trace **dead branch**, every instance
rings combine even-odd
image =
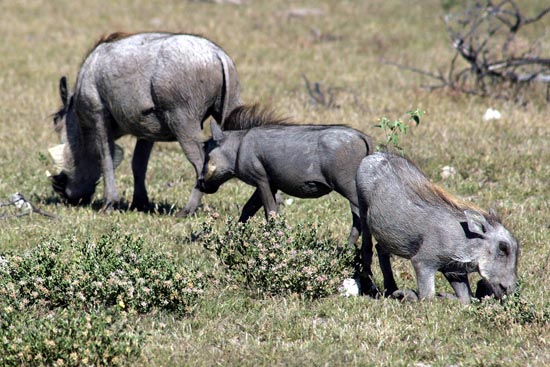
[[[302,74],[302,78],[304,79],[305,83],[306,89],[312,101],[316,104],[329,108],[336,108],[340,107],[336,104],[334,96],[334,92],[333,88],[329,87],[325,92],[322,91],[321,86],[319,82],[314,82],[312,86],[306,76]]]
[[[537,22],[550,13],[550,7],[544,9],[532,17],[524,17],[515,0],[494,1],[490,0],[471,0],[462,12],[455,14],[447,14],[444,18],[445,27],[455,52],[446,73],[440,72],[436,73],[387,61],[384,63],[423,75],[439,82],[426,88],[431,90],[439,88],[449,88],[460,92],[485,96],[490,95],[507,98],[516,98],[517,91],[534,83],[550,83],[550,59],[540,55],[534,41],[525,46],[525,40],[518,36],[525,26]],[[513,88],[503,88],[504,84]]]
[[[18,192],[9,197],[8,202],[0,202],[0,207],[13,206],[18,210],[18,213],[14,215],[9,215],[1,212],[0,219],[6,219],[12,217],[19,217],[36,213],[54,219],[58,218],[54,215],[38,208],[29,201],[25,199],[23,195]]]

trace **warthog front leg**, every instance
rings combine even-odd
[[[266,218],[269,218],[270,213],[277,213],[277,206],[275,198],[275,193],[271,186],[270,186],[268,182],[259,182],[257,186],[257,191],[259,191],[259,196],[261,200],[262,204],[264,208]]]
[[[442,272],[451,285],[454,290],[457,297],[461,303],[468,304],[471,302],[472,292],[470,287],[468,278],[467,273],[462,273]]]
[[[412,261],[416,276],[418,289],[418,298],[421,300],[427,299],[431,299],[435,297],[435,274],[437,270],[431,267],[427,266],[424,262],[416,260],[413,257]]]
[[[201,143],[196,140],[178,137],[178,141],[188,159],[195,169],[195,174],[196,180],[187,204],[181,211],[175,215],[179,217],[183,217],[194,214],[201,202],[203,194],[200,190],[198,180],[204,161],[204,151]]]
[[[255,215],[257,211],[263,206],[261,198],[260,191],[257,187],[252,196],[248,200],[244,206],[240,217],[238,222],[245,222],[251,217]]]
[[[116,185],[114,171],[115,170],[113,158],[114,152],[114,140],[108,129],[108,122],[111,118],[103,112],[97,112],[92,118],[95,124],[97,135],[96,140],[96,145],[100,158],[101,168],[103,176],[104,186],[104,195],[105,201],[101,210],[102,212],[111,210],[119,204],[120,198]]]
[[[148,209],[149,201],[145,183],[146,173],[151,151],[155,142],[142,139],[138,139],[136,143],[132,160],[132,170],[134,178],[134,190],[131,209],[135,209],[140,211]]]
[[[199,206],[201,202],[203,194],[200,190],[198,186],[198,181],[196,181],[188,201],[185,207],[176,214],[176,216],[181,217],[185,217],[194,214]]]

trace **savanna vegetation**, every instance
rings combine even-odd
[[[12,206],[0,207],[0,364],[8,366],[33,365],[132,365],[136,366],[287,365],[544,366],[550,364],[550,288],[546,280],[550,270],[550,109],[543,84],[521,89],[522,97],[509,100],[464,94],[444,88],[426,91],[422,75],[394,67],[386,61],[433,70],[446,67],[453,55],[442,17],[446,9],[457,9],[464,0],[280,1],[112,1],[20,0],[0,2],[0,203],[19,191],[39,209],[55,215],[54,219],[35,213],[17,218],[18,209]],[[127,136],[119,140],[127,155],[115,174],[123,200],[120,211],[100,214],[102,188],[100,184],[90,207],[66,207],[52,190],[45,171],[55,172],[46,150],[59,142],[50,115],[59,108],[58,80],[66,74],[72,86],[82,59],[100,36],[116,31],[135,31],[162,30],[200,34],[220,44],[234,60],[239,72],[243,101],[266,105],[297,122],[343,123],[366,132],[382,144],[392,144],[381,125],[387,126],[399,119],[410,128],[397,136],[400,147],[440,186],[485,208],[494,206],[521,244],[519,292],[503,302],[487,301],[466,306],[445,298],[418,304],[366,297],[341,297],[336,288],[353,270],[353,253],[336,251],[346,243],[351,219],[347,202],[336,193],[316,200],[284,199],[280,217],[267,222],[260,216],[243,226],[234,223],[253,188],[236,181],[227,182],[215,195],[204,196],[202,208],[191,218],[177,218],[174,214],[186,204],[195,175],[177,143],[159,143],[154,147],[147,176],[148,191],[155,209],[147,213],[128,211],[133,181],[129,162],[135,139]],[[542,56],[550,57],[550,23],[546,17],[521,35],[523,41],[539,40]],[[414,273],[408,261],[393,258],[396,278],[401,287],[416,288]],[[528,16],[548,6],[546,0],[517,1]],[[418,126],[408,122],[406,111],[425,111]],[[482,119],[488,107],[500,111],[499,119]],[[442,293],[452,290],[441,275],[435,284]],[[380,284],[382,277],[374,263],[374,278]]]

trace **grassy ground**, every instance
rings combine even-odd
[[[116,31],[168,30],[202,34],[223,46],[238,66],[244,102],[261,102],[300,122],[345,123],[382,140],[383,132],[373,126],[381,116],[397,118],[417,106],[428,112],[422,123],[404,138],[403,147],[436,182],[483,207],[492,206],[505,215],[505,221],[522,245],[519,273],[523,287],[522,297],[537,313],[549,308],[547,276],[550,270],[550,144],[549,105],[543,101],[544,90],[536,90],[524,106],[503,101],[461,96],[441,90],[429,93],[420,88],[421,77],[381,63],[385,59],[434,70],[447,65],[451,52],[444,32],[439,1],[243,1],[244,5],[181,1],[97,1],[85,6],[73,1],[24,1],[0,2],[0,202],[18,190],[43,209],[61,217],[56,223],[39,216],[0,220],[0,253],[31,249],[43,238],[63,238],[70,235],[97,237],[114,226],[144,238],[148,247],[175,252],[182,262],[221,278],[224,271],[214,256],[191,239],[207,215],[203,210],[190,219],[179,219],[172,215],[186,203],[193,181],[192,169],[175,143],[155,146],[147,177],[149,194],[160,210],[155,214],[116,212],[109,215],[98,214],[101,187],[93,207],[71,208],[58,203],[44,172],[53,169],[47,157],[47,148],[57,143],[50,116],[60,104],[57,88],[60,75],[67,75],[72,85],[82,58],[100,35]],[[391,300],[331,297],[312,302],[296,297],[261,298],[221,282],[209,289],[197,311],[187,318],[158,313],[136,319],[136,325],[149,333],[137,366],[186,365],[465,365],[550,365],[550,328],[548,323],[493,322],[480,311],[448,300],[405,305]],[[317,200],[296,200],[282,210],[291,222],[313,221],[322,225],[321,234],[345,242],[351,217],[345,201],[334,194]],[[215,195],[205,197],[203,204],[225,216],[236,216],[253,189],[238,182],[230,182]],[[333,90],[338,108],[324,108],[311,103],[302,76]],[[125,201],[132,199],[132,179],[129,162],[134,139],[122,138],[128,157],[117,171],[117,184]],[[416,287],[410,264],[398,259],[394,261],[399,285]],[[484,123],[481,118],[488,106],[502,111],[501,119]],[[453,179],[443,180],[439,172],[448,164],[459,172]],[[532,13],[546,5],[546,1],[520,2]],[[547,19],[529,37],[550,33]],[[292,9],[315,9],[314,14],[293,16]],[[438,290],[450,290],[442,279],[437,278]],[[544,49],[548,58],[550,45],[546,43]]]

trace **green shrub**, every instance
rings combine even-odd
[[[355,249],[340,249],[334,240],[319,240],[315,225],[310,223],[298,224],[294,227],[289,226],[281,215],[270,217],[269,220],[254,218],[245,223],[239,223],[232,218],[228,218],[222,232],[214,230],[213,218],[203,224],[204,235],[202,240],[206,248],[215,251],[228,270],[230,278],[252,289],[269,295],[298,293],[308,298],[316,298],[326,296],[335,292],[343,279],[349,277],[353,270]]]
[[[38,306],[30,307],[24,312],[20,312],[6,302],[0,301],[0,365],[7,367],[14,366],[88,366],[92,365],[115,366],[127,364],[139,356],[140,352],[139,346],[143,338],[143,333],[133,330],[130,326],[126,313],[113,310],[96,310],[92,313],[72,308],[60,308],[46,312],[38,310]]]
[[[144,249],[142,240],[120,234],[116,229],[96,240],[79,241],[73,237],[60,241],[45,241],[23,255],[3,255],[0,264],[0,366],[35,365],[39,366],[122,365],[140,354],[139,346],[143,339],[142,333],[133,329],[127,315],[157,310],[184,313],[192,310],[203,291],[206,279],[202,274],[188,270],[171,258],[170,254]]]
[[[193,309],[204,288],[205,278],[201,273],[188,270],[176,262],[167,254],[144,249],[142,240],[127,236],[123,236],[116,230],[103,236],[96,242],[89,240],[81,242],[71,237],[63,243],[56,241],[45,241],[23,255],[6,256],[7,265],[0,266],[0,298],[6,298],[10,305],[18,310],[23,311],[29,306],[37,304],[50,309],[67,305],[87,308],[101,306],[115,306],[121,309],[143,313],[156,309],[185,313]]]
[[[375,127],[381,128],[386,136],[386,142],[377,146],[377,150],[382,151],[387,150],[391,147],[403,154],[404,150],[401,146],[401,139],[407,132],[410,127],[408,124],[414,123],[414,126],[418,126],[425,112],[417,108],[416,110],[411,110],[406,112],[408,117],[405,123],[402,119],[392,120],[386,117],[382,117],[379,122]]]
[[[543,323],[548,324],[550,321],[550,310],[547,303],[543,309],[538,309],[531,303],[521,297],[521,281],[519,286],[514,294],[506,296],[500,300],[493,298],[487,298],[480,302],[475,303],[472,307],[467,309],[467,312],[480,321],[493,325],[504,327],[508,327],[511,323],[522,324]]]

